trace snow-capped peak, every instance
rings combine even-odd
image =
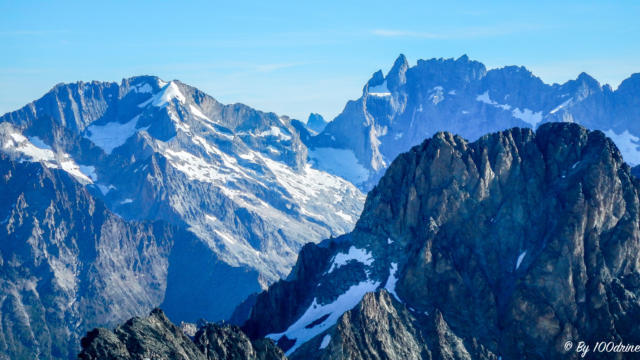
[[[155,95],[153,100],[152,105],[157,107],[161,107],[165,106],[169,103],[174,99],[177,99],[179,102],[184,104],[187,100],[180,90],[177,84],[173,80],[166,85],[163,88],[159,93]]]

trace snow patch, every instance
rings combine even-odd
[[[39,161],[46,162],[55,160],[55,155],[49,146],[39,147],[35,145],[25,137],[21,134],[17,133],[10,133],[11,141],[6,142],[4,145],[4,149],[12,148],[16,151],[21,153],[31,158],[35,162]],[[52,167],[50,164],[46,166]]]
[[[79,165],[79,169],[80,171],[94,182],[97,181],[98,177],[94,166],[84,165]]]
[[[564,108],[571,103],[571,102],[573,98],[570,98],[559,105],[548,113],[553,114]]]
[[[432,102],[435,105],[444,100],[443,90],[443,86],[435,86],[432,90],[430,95],[429,98]]]
[[[317,168],[332,174],[335,174],[349,181],[354,184],[362,183],[369,178],[369,171],[363,166],[359,162],[352,150],[348,149],[326,148],[315,148],[309,152],[310,158],[314,161]]]
[[[337,210],[336,213],[336,215],[345,220],[345,221],[350,223],[353,222],[353,217],[345,213],[341,210]]]
[[[621,134],[618,134],[611,129],[610,129],[605,132],[607,137],[611,138],[618,148],[622,154],[625,161],[632,165],[636,165],[640,164],[640,151],[638,148],[640,145],[640,138],[631,134],[628,130],[624,130]]]
[[[138,84],[132,87],[131,90],[138,93],[152,93],[153,91],[153,89],[150,84],[146,83],[142,83],[144,84]]]
[[[169,84],[164,87],[162,91],[155,95],[152,105],[158,107],[162,107],[170,103],[173,99],[177,99],[180,103],[185,103],[186,99],[184,95],[183,95],[178,87],[175,82],[171,81]]]
[[[487,90],[482,94],[477,96],[476,99],[477,101],[497,107],[507,111],[511,109],[511,106],[507,104],[500,104],[492,100],[489,95],[489,91]]]
[[[189,107],[194,116],[206,120],[210,122],[214,122],[212,120],[202,113],[200,109],[193,105],[189,105]]]
[[[96,185],[101,192],[103,196],[110,192],[111,190],[116,189],[116,187],[112,185],[110,185],[96,184]]]
[[[257,134],[256,135],[256,136],[261,137],[273,136],[281,139],[286,141],[291,140],[291,136],[287,134],[280,128],[276,126],[271,126],[269,130],[263,131]]]
[[[319,304],[316,297],[310,306],[299,319],[295,322],[283,333],[274,333],[264,336],[276,341],[284,335],[288,338],[296,341],[293,347],[285,353],[289,355],[306,342],[324,331],[335,324],[341,315],[355,307],[361,300],[367,292],[373,292],[381,283],[370,280],[366,280],[352,286],[343,294],[338,297],[334,302],[327,304]],[[312,327],[308,328],[306,326],[327,314],[329,315],[326,320]]]
[[[330,334],[326,334],[323,338],[319,347],[319,349],[323,349],[327,347],[329,344],[331,340],[331,336]]]
[[[523,260],[527,253],[527,251],[524,251],[518,256],[515,269],[517,270],[520,266]]]
[[[137,124],[140,114],[126,123],[111,122],[104,125],[92,125],[87,128],[87,134],[84,135],[97,146],[103,149],[103,151],[109,156],[113,150],[121,146],[132,136],[137,132]]]
[[[398,268],[398,264],[394,262],[392,262],[390,266],[389,275],[389,276],[384,287],[387,291],[393,295],[398,301],[402,302],[402,301],[397,294],[395,289],[398,279],[396,275],[397,270]]]
[[[35,136],[31,137],[29,137],[28,140],[35,146],[41,149],[50,150],[52,150],[52,148],[41,140],[39,137]]]
[[[533,111],[525,108],[522,112],[519,108],[515,108],[512,112],[513,116],[529,124],[534,128],[536,128],[537,124],[542,121],[542,111],[537,112],[533,112]]]
[[[2,146],[6,149],[11,149],[27,157],[28,161],[37,162],[42,162],[44,166],[51,168],[59,168],[65,171],[74,177],[83,184],[93,183],[93,180],[88,176],[84,174],[69,154],[63,153],[54,153],[49,145],[44,144],[38,137],[32,137],[36,144],[43,147],[37,146],[20,133],[10,133],[8,141]]]
[[[367,266],[370,266],[374,260],[370,252],[364,249],[360,249],[355,247],[356,246],[351,246],[346,254],[344,253],[339,253],[334,256],[331,266],[327,273],[328,274],[352,261],[357,261]]]
[[[75,177],[77,179],[84,183],[93,183],[93,180],[82,171],[81,169],[68,154],[65,154],[63,160],[59,161],[60,167],[68,173]],[[95,170],[93,175],[95,176]]]

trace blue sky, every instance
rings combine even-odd
[[[563,82],[585,71],[603,83],[610,83],[614,88],[631,73],[640,72],[640,1],[487,1],[481,2],[437,1],[347,1],[302,2],[234,1],[106,1],[101,3],[84,1],[37,2],[0,0],[0,114],[16,109],[41,96],[57,83],[81,80],[119,81],[125,77],[144,74],[157,75],[166,80],[177,79],[201,89],[225,103],[242,102],[262,110],[303,118],[313,111],[331,119],[341,111],[347,100],[359,97],[364,84],[377,69],[388,70],[399,53],[404,53],[412,64],[421,58],[470,56],[491,68],[507,65],[524,65],[547,82]]]

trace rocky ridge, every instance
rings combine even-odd
[[[277,282],[258,296],[243,329],[251,338],[270,337],[292,358],[341,359],[345,358],[512,359],[580,358],[577,352],[564,350],[565,341],[640,343],[640,334],[632,322],[640,316],[640,266],[638,254],[640,247],[640,185],[613,142],[600,131],[590,131],[573,123],[543,123],[537,130],[517,128],[486,135],[472,143],[449,133],[439,133],[397,158],[367,198],[363,213],[352,234],[303,247],[298,261],[288,278]]]
[[[202,289],[197,297],[182,296],[175,304],[172,298],[166,298],[162,308],[176,321],[193,321],[202,317],[212,320],[228,318],[236,305],[250,294],[259,291],[289,271],[302,244],[351,231],[365,198],[358,189],[343,179],[315,169],[307,162],[307,149],[299,137],[308,135],[308,131],[289,118],[259,111],[241,104],[224,105],[197,89],[177,81],[165,82],[151,75],[122,80],[121,84],[100,82],[60,84],[41,98],[16,111],[0,117],[0,151],[17,161],[41,162],[47,167],[66,171],[112,211],[127,220],[161,220],[190,231],[205,245],[198,252],[181,255],[175,251],[171,259],[208,278],[211,288]],[[221,264],[222,270],[208,266],[212,259]],[[220,291],[227,293],[225,297],[215,296]]]
[[[582,73],[575,79],[562,84],[546,84],[523,66],[509,66],[488,70],[481,62],[470,60],[466,55],[456,59],[440,59],[418,60],[416,65],[411,66],[404,55],[400,55],[386,75],[379,71],[375,73],[363,88],[362,95],[359,99],[347,102],[344,109],[323,131],[309,142],[311,157],[319,168],[341,176],[367,191],[376,184],[388,166],[396,157],[439,131],[448,131],[473,141],[485,134],[514,127],[530,127],[534,129],[546,122],[576,122],[590,129],[603,131],[615,142],[629,164],[640,165],[640,127],[637,120],[640,116],[640,102],[637,96],[640,85],[640,74],[633,74],[614,91],[609,85],[602,85],[586,73]]]
[[[193,234],[161,221],[151,222],[127,221],[113,213],[99,200],[94,198],[81,183],[65,171],[51,168],[39,163],[13,161],[0,153],[0,203],[8,205],[0,208],[0,253],[0,359],[30,359],[35,358],[60,359],[75,358],[79,348],[79,340],[83,333],[97,326],[112,326],[137,314],[146,312],[164,302],[169,308],[180,299],[183,304],[190,305],[189,299],[197,299],[203,290],[189,286],[193,280],[216,286],[217,281],[210,273],[194,271],[193,266],[204,265],[218,273],[249,280],[258,276],[220,262],[213,255],[191,264],[174,259],[203,252],[207,248]]]
[[[286,359],[283,353],[272,341],[264,339],[251,342],[236,326],[228,325],[219,325],[210,323],[198,330],[193,339],[189,338],[158,309],[154,309],[147,318],[134,317],[112,331],[102,328],[98,328],[91,331],[82,340],[83,349],[77,358],[84,360],[161,359],[192,360],[282,360]]]

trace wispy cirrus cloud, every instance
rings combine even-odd
[[[291,68],[306,65],[309,63],[299,62],[292,62],[290,63],[278,63],[264,64],[260,64],[255,66],[255,70],[259,72],[271,72],[279,70]]]
[[[495,37],[550,29],[554,28],[553,26],[533,24],[503,24],[503,25],[484,27],[474,27],[460,28],[451,30],[435,32],[406,30],[404,29],[375,29],[370,31],[370,34],[379,37],[398,38],[432,39],[436,40],[459,39],[465,39],[489,37]]]
[[[409,31],[405,30],[383,29],[375,29],[371,31],[371,34],[382,37],[396,37],[415,38],[436,39],[440,39],[445,38],[443,34],[425,32]]]
[[[0,31],[0,36],[36,36],[55,35],[69,33],[69,30],[33,30],[21,29],[19,30],[12,30]]]

